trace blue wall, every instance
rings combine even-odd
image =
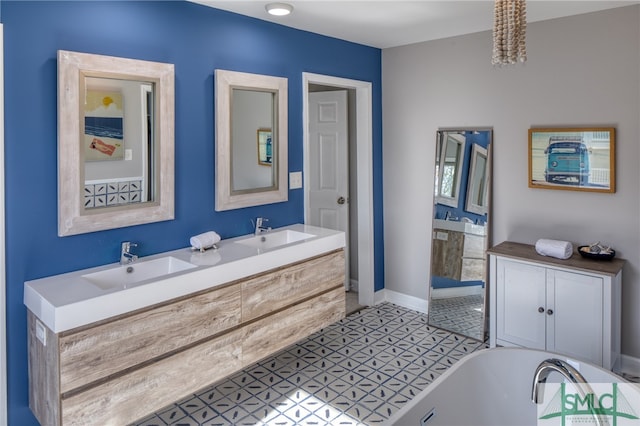
[[[303,221],[303,190],[291,190],[287,203],[223,212],[214,212],[214,126],[213,71],[217,68],[287,77],[289,81],[289,170],[302,170],[302,71],[373,82],[373,114],[375,290],[383,289],[381,101],[381,54],[380,50],[289,28],[185,2],[162,1],[122,2],[1,1],[5,45],[6,183],[8,388],[9,425],[27,426],[38,424],[28,408],[26,310],[22,302],[24,281],[117,261],[120,240],[140,241],[139,254],[147,255],[187,246],[189,236],[213,228],[226,238],[248,233],[252,230],[249,219],[258,216],[269,217],[271,226],[278,227]],[[176,170],[176,220],[62,238],[57,236],[57,112],[56,52],[60,49],[171,63],[175,64],[176,80],[175,166]]]

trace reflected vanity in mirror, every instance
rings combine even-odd
[[[220,211],[273,203],[287,201],[288,197],[287,175],[288,171],[287,158],[287,79],[283,78],[223,70],[215,70],[216,141],[216,211]]]
[[[440,129],[437,133],[435,174],[434,213],[432,229],[432,244],[429,311],[429,324],[444,329],[479,340],[485,340],[486,321],[487,269],[486,251],[489,243],[489,222],[490,178],[491,174],[490,157],[493,130],[489,128],[462,129]]]
[[[174,219],[174,66],[169,64],[65,51],[58,51],[58,135],[59,235],[64,236]]]

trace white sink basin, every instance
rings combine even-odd
[[[269,249],[289,244],[309,238],[313,237],[316,235],[290,230],[282,230],[284,231],[268,232],[260,235],[236,241],[236,243],[241,244],[260,249]]]
[[[81,276],[95,285],[105,290],[119,287],[126,288],[149,279],[156,278],[196,267],[197,266],[171,256],[168,256],[152,260],[137,262],[127,265],[120,266],[110,269]]]

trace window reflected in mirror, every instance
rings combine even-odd
[[[472,213],[483,215],[487,213],[488,182],[487,181],[487,149],[475,143],[474,142],[471,157],[468,185],[467,186],[467,196],[465,210]]]
[[[439,203],[454,207],[458,205],[458,199],[460,188],[460,183],[466,142],[464,134],[445,132],[438,132],[438,157],[436,167],[436,196]]]

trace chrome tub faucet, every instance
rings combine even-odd
[[[594,393],[592,388],[582,374],[576,369],[568,363],[562,360],[555,358],[551,358],[543,361],[538,365],[534,374],[531,399],[534,404],[540,404],[543,402],[541,385],[545,383],[550,373],[554,371],[558,373],[565,379],[574,385],[580,395],[581,398],[586,398],[586,395]],[[591,413],[597,426],[602,426],[607,423],[595,412]]]
[[[138,256],[134,254],[130,251],[132,247],[136,247],[138,244],[126,241],[121,243],[121,250],[120,265],[126,265],[130,264],[134,262],[138,259]]]

